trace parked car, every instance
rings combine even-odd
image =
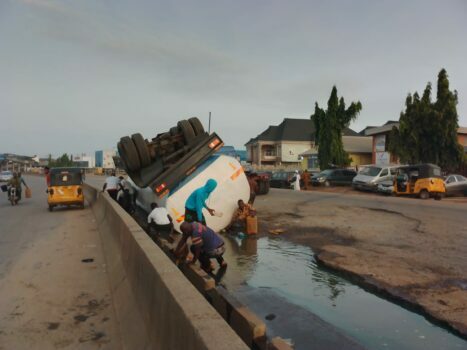
[[[313,176],[311,180],[312,185],[316,186],[323,185],[327,187],[334,185],[351,185],[353,178],[358,174],[354,170],[342,169],[327,169]]]
[[[448,196],[467,196],[467,178],[461,175],[452,174],[447,176],[445,180],[446,194]]]
[[[363,190],[376,191],[379,183],[387,181],[393,181],[395,176],[397,172],[397,166],[367,166],[360,171],[355,177],[352,182],[352,186],[354,189]]]
[[[393,192],[394,186],[394,182],[389,180],[385,181],[383,181],[378,183],[377,190],[377,192],[383,194],[387,195],[391,195]]]
[[[0,182],[8,182],[13,177],[13,173],[10,171],[2,171],[0,174]]]
[[[270,187],[275,188],[285,188],[289,189],[291,188],[292,180],[295,175],[295,173],[291,171],[279,171],[273,173],[270,182]]]

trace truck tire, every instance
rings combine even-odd
[[[189,119],[188,120],[192,127],[196,135],[197,136],[204,133],[205,131],[203,126],[199,119],[197,117],[193,117]]]
[[[141,167],[139,156],[134,143],[130,137],[127,136],[120,139],[120,150],[121,154],[120,155],[122,159],[129,171],[138,171]]]
[[[169,132],[171,136],[175,136],[175,135],[179,134],[179,128],[177,127],[173,127],[171,128],[170,128]]]
[[[181,120],[177,124],[181,131],[184,136],[185,140],[185,144],[189,144],[195,137],[196,136],[192,126],[191,125],[187,120]]]
[[[139,156],[141,167],[145,167],[148,166],[151,162],[151,158],[145,141],[143,137],[140,133],[135,133],[137,134],[133,134],[131,138],[136,148],[137,152]]]

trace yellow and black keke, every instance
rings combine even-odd
[[[63,205],[65,206],[76,205],[84,209],[84,198],[82,186],[83,183],[82,178],[82,172],[81,168],[71,168],[54,168],[50,169],[50,184],[48,188],[48,200],[49,210],[52,211],[55,206]]]
[[[393,192],[397,195],[406,195],[417,196],[422,199],[427,199],[432,197],[436,200],[441,200],[445,195],[446,191],[444,182],[441,175],[441,169],[437,166],[433,164],[418,164],[420,165],[403,166],[398,169],[397,175],[394,180],[394,187]]]

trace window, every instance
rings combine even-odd
[[[390,171],[391,176],[392,175],[396,175],[397,171],[397,168],[391,168]]]
[[[455,176],[458,182],[463,182],[467,181],[467,179],[464,177],[460,175],[456,175],[458,176]]]
[[[454,176],[449,176],[446,181],[446,183],[449,183],[447,184],[455,182],[456,180]]]
[[[383,176],[387,176],[388,174],[388,169],[383,169],[381,173],[380,174],[381,178]]]

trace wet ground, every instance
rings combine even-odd
[[[279,336],[293,340],[296,349],[310,349],[310,344],[321,345],[315,348],[339,349],[346,340],[346,348],[359,348],[359,346],[370,349],[388,348],[395,349],[466,349],[467,345],[465,341],[443,329],[432,324],[423,317],[386,300],[369,293],[339,276],[318,266],[314,258],[314,253],[310,248],[290,242],[281,237],[267,237],[238,239],[235,235],[225,235],[228,246],[226,258],[229,262],[228,270],[221,283],[266,322],[269,336]]]

